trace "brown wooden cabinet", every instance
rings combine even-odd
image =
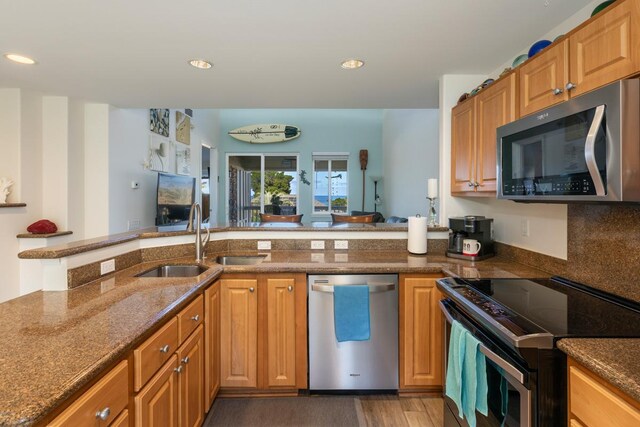
[[[179,397],[179,380],[177,371],[178,365],[178,358],[176,354],[172,354],[170,359],[163,366],[134,398],[135,406],[135,425],[139,427],[153,427],[158,426],[177,427],[179,424],[179,411],[178,407]]]
[[[524,116],[569,99],[569,91],[565,90],[565,86],[569,80],[569,65],[568,61],[569,41],[565,40],[541,52],[533,59],[518,68],[520,101],[520,114]]]
[[[567,37],[537,55],[518,68],[520,101],[520,112],[522,116],[534,113],[543,109],[618,80],[640,73],[640,3],[636,0],[619,1],[569,33]]]
[[[205,410],[208,412],[217,394],[220,387],[220,282],[217,281],[205,291],[205,393]]]
[[[423,390],[440,390],[443,384],[442,361],[443,324],[438,302],[442,297],[436,286],[436,281],[442,275],[423,275],[401,274],[399,292],[399,316],[400,320],[399,331],[399,360],[400,390],[410,391],[418,389]]]
[[[451,193],[461,195],[468,195],[495,196],[496,188],[496,128],[517,119],[516,88],[516,73],[511,73],[485,89],[472,99],[457,106],[452,110],[451,175]]]
[[[204,334],[202,325],[198,327],[179,349],[177,353],[179,365],[179,370],[178,374],[179,380],[179,425],[185,427],[197,427],[201,425],[204,420],[204,399],[205,395],[204,390]]]
[[[221,291],[221,318],[220,322],[221,328],[221,380],[221,387],[232,387],[253,388],[257,387],[257,347],[258,283],[257,279],[224,279],[220,281]]]
[[[573,426],[596,427],[634,427],[640,425],[640,404],[636,401],[590,371],[571,358],[568,358],[568,380],[569,390],[568,394],[569,408],[569,425]]]
[[[262,274],[260,275],[226,275],[220,280],[221,370],[221,387],[223,392],[231,394],[257,392],[275,393],[290,392],[307,387],[307,338],[306,301],[306,276],[302,274]]]

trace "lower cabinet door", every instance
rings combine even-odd
[[[414,388],[442,386],[442,327],[441,313],[438,306],[441,295],[436,286],[437,278],[401,276],[400,295],[400,388]]]
[[[178,350],[179,406],[179,418],[181,427],[198,427],[202,424],[204,415],[204,342],[203,328],[201,324],[192,334]]]
[[[220,387],[220,283],[217,282],[205,291],[205,392],[205,412],[209,410],[217,394]]]
[[[278,386],[288,386],[292,387],[296,385],[296,300],[295,296],[296,288],[294,278],[267,278],[267,344],[268,348],[267,367],[268,372],[267,381],[269,387]]]
[[[151,380],[146,385],[135,398],[135,425],[139,427],[153,427],[157,426],[176,427],[179,425],[178,411],[178,374],[176,371],[178,367],[178,357],[174,354],[169,360]]]
[[[224,279],[220,281],[221,287],[221,387],[257,388],[257,330],[258,288],[257,279]]]

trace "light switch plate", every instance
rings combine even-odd
[[[321,250],[325,249],[325,242],[322,240],[312,240],[311,243],[311,249]]]
[[[102,275],[115,271],[115,259],[111,259],[106,261],[105,261],[100,264],[100,274]]]
[[[336,240],[334,243],[334,249],[339,250],[344,250],[348,249],[348,241],[346,240]]]
[[[271,250],[271,241],[258,241],[257,244],[257,249],[260,250]]]

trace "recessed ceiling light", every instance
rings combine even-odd
[[[212,64],[209,62],[205,60],[201,59],[194,59],[189,61],[190,65],[196,68],[203,69],[208,69],[212,68]]]
[[[364,65],[364,61],[363,61],[359,59],[349,59],[347,60],[346,60],[341,63],[341,67],[344,69],[356,69],[361,67]]]
[[[17,63],[29,65],[32,65],[36,63],[36,61],[28,57],[16,54],[8,53],[4,55],[6,59],[10,60]]]

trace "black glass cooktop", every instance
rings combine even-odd
[[[578,284],[559,278],[550,279],[498,279],[476,280],[448,279],[455,292],[468,302],[488,315],[517,336],[547,332],[552,334],[555,338],[570,337],[640,337],[640,304]]]

